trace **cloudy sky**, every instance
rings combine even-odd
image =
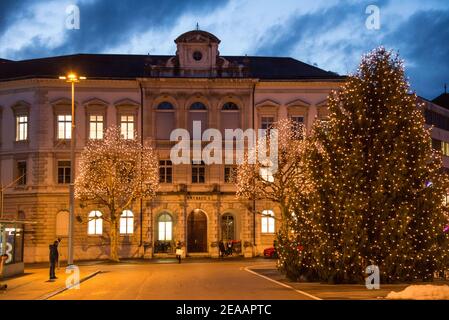
[[[174,40],[179,34],[195,28],[197,21],[202,30],[210,31],[221,39],[220,52],[224,55],[255,55],[290,56],[324,69],[346,74],[354,71],[363,53],[379,45],[398,50],[405,62],[411,85],[418,94],[431,99],[443,92],[443,83],[449,83],[449,0],[403,0],[353,1],[319,0],[308,1],[294,0],[44,0],[0,0],[0,58],[16,60],[77,53],[175,54]],[[66,28],[67,6],[76,4],[80,11],[80,29],[70,29]],[[371,21],[369,4],[379,7],[380,29],[367,28],[366,21]]]

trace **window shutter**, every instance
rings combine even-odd
[[[240,112],[221,112],[221,129],[223,136],[225,132],[225,129],[234,129],[241,128],[240,121]]]
[[[201,121],[201,135],[207,128],[207,112],[194,112],[190,111],[189,114],[189,121],[188,125],[189,127],[189,131],[191,139],[193,139],[193,121]]]
[[[171,132],[174,130],[175,125],[174,116],[175,116],[174,112],[157,112],[156,115],[156,139],[161,140],[169,140]]]

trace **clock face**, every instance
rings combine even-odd
[[[193,58],[195,61],[199,61],[201,60],[203,55],[202,54],[200,51],[195,51],[193,54]]]

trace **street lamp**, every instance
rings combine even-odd
[[[75,130],[75,84],[81,80],[85,80],[87,78],[83,76],[79,76],[72,72],[71,72],[66,76],[60,76],[59,79],[64,80],[69,83],[71,83],[71,151],[71,175],[69,191],[69,222],[68,245],[68,266],[73,265],[73,255],[74,247],[73,243],[74,233],[74,192],[75,170],[75,146],[76,142],[75,139],[76,135]]]

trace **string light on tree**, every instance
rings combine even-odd
[[[308,139],[302,161],[307,183],[312,190],[306,198],[296,197],[295,218],[289,226],[295,232],[282,235],[281,239],[292,252],[298,252],[294,260],[288,255],[281,256],[279,263],[285,269],[295,270],[291,277],[305,276],[309,279],[339,283],[363,282],[366,265],[374,264],[380,267],[382,281],[387,282],[421,280],[431,280],[435,272],[441,271],[448,263],[448,233],[441,232],[448,222],[443,199],[448,187],[448,178],[442,171],[441,155],[431,149],[429,129],[425,129],[421,106],[417,104],[416,95],[410,93],[409,85],[404,75],[403,61],[393,52],[380,47],[365,55],[356,73],[348,77],[347,81],[340,91],[331,93],[328,99],[329,121],[316,122]],[[294,251],[300,245],[302,250]]]

